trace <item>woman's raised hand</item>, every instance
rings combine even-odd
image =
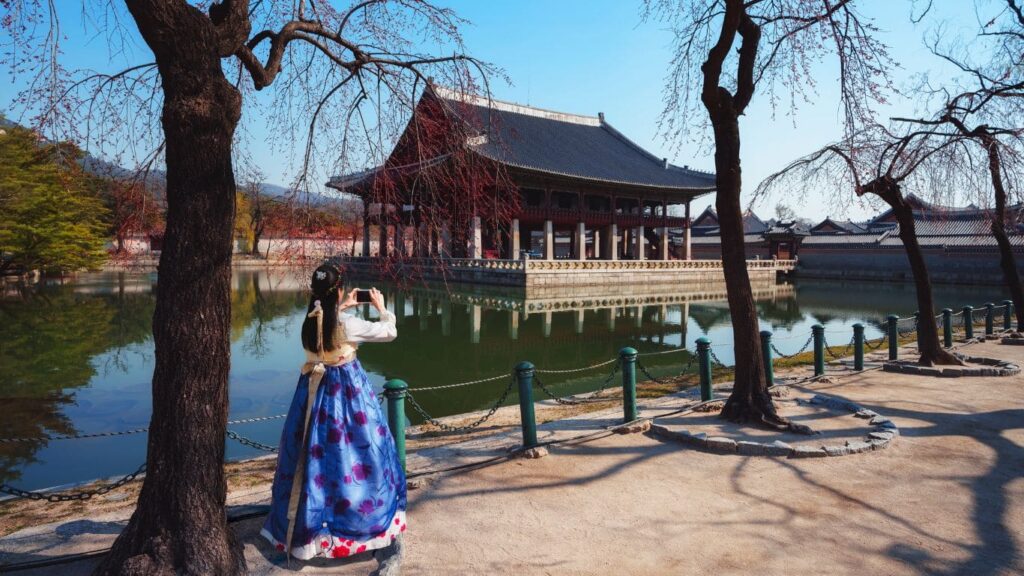
[[[372,305],[380,312],[382,312],[386,310],[383,294],[376,288],[371,288],[369,291]]]
[[[357,297],[357,289],[354,289],[349,292],[345,298],[339,305],[339,309],[343,311],[344,310],[358,306]],[[339,288],[339,293],[344,294],[342,290]]]

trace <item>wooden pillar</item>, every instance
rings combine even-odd
[[[474,259],[480,259],[483,257],[482,248],[482,237],[481,220],[479,216],[472,216],[471,222],[469,244],[470,242],[468,257]]]
[[[642,225],[636,227],[634,232],[635,238],[634,240],[635,244],[635,255],[636,259],[641,261],[645,260],[645,252],[644,248],[645,244],[644,231],[644,226]]]
[[[511,223],[510,236],[510,253],[506,258],[513,259],[519,259],[521,250],[520,245],[520,228],[519,219],[513,219]]]
[[[449,258],[452,256],[451,249],[451,235],[449,225],[446,221],[442,226],[438,240],[438,255],[443,258]]]
[[[661,229],[660,245],[661,259],[664,260],[669,260],[669,230],[667,226],[662,226]]]
[[[586,228],[584,222],[579,221],[576,228],[575,238],[576,252],[575,256],[577,260],[586,260],[586,254],[585,250],[586,246]]]
[[[608,226],[606,230],[606,243],[605,258],[612,261],[618,260],[619,247],[618,246],[618,234],[617,225],[614,223]]]
[[[545,220],[544,225],[544,233],[545,255],[545,260],[554,260],[554,239],[553,222],[550,220]]]
[[[362,250],[361,256],[366,257],[371,256],[370,249],[371,251],[371,242],[370,225],[368,219],[364,218],[363,227]]]
[[[378,228],[378,256],[385,257],[388,255],[388,226],[382,214]]]
[[[602,237],[601,239],[600,229],[595,229],[592,233],[593,239],[592,243],[593,249],[593,253],[592,255],[594,259],[601,259],[602,255],[601,246]]]
[[[684,260],[692,260],[691,235],[690,201],[687,201],[685,207],[685,216],[684,239]]]

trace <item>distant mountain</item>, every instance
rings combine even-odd
[[[136,176],[136,171],[125,168],[118,164],[104,160],[86,152],[80,163],[84,171],[96,176],[119,179],[126,179]],[[336,193],[324,193],[310,192],[309,203],[319,207],[330,207],[334,206],[344,211],[355,210],[362,211],[361,201],[350,196],[340,196]],[[260,184],[262,193],[275,198],[285,198],[292,194],[291,188],[275,184],[265,182]],[[158,169],[149,171],[148,182],[162,189],[166,182],[166,171]],[[21,125],[4,117],[0,116],[0,129],[5,128],[20,127]]]

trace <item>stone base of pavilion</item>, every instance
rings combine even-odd
[[[346,274],[358,278],[399,277],[480,285],[523,287],[530,294],[568,287],[617,287],[608,294],[620,293],[622,288],[662,286],[694,291],[707,290],[725,285],[721,260],[530,260],[439,258],[415,258],[382,260],[375,257],[352,257],[341,260]],[[790,273],[795,268],[796,260],[748,260],[747,265],[752,285],[773,286],[779,274]]]

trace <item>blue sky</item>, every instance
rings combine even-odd
[[[657,121],[662,109],[662,86],[669,62],[671,35],[662,23],[642,22],[640,0],[442,0],[472,23],[462,31],[471,54],[505,69],[514,84],[495,83],[492,87],[495,98],[568,112],[593,115],[603,111],[609,123],[658,156],[668,156],[673,163],[713,170],[711,151],[688,143],[676,152],[657,134]],[[792,116],[787,108],[779,109],[774,119],[765,94],[756,95],[746,118],[741,120],[745,201],[761,179],[791,160],[837,138],[840,134],[835,62],[827,58],[814,68],[819,90],[812,103],[802,103]],[[940,21],[954,32],[975,29],[973,3],[966,0],[940,0],[927,21],[917,25],[910,22],[910,3],[887,0],[863,0],[862,13],[874,18],[901,69],[895,74],[898,85],[907,82],[913,74],[931,70],[933,75],[949,74],[925,49],[921,38]],[[764,217],[773,216],[776,202],[788,203],[801,215],[817,220],[827,216],[865,218],[878,208],[854,201],[852,193],[837,198],[833,192],[814,192],[801,196],[779,192],[753,206]],[[104,40],[83,35],[80,9],[68,9],[63,24],[70,37],[68,63],[102,69],[109,58]],[[291,167],[279,160],[280,156],[263,143],[262,127],[256,125],[252,153],[263,169],[269,182],[289,183]],[[5,82],[0,88],[0,107],[8,114],[15,87]],[[913,112],[913,103],[897,99],[887,114]],[[149,57],[143,48],[136,48],[136,62]],[[711,201],[698,201],[697,211]],[[62,8],[74,2],[59,2]]]

